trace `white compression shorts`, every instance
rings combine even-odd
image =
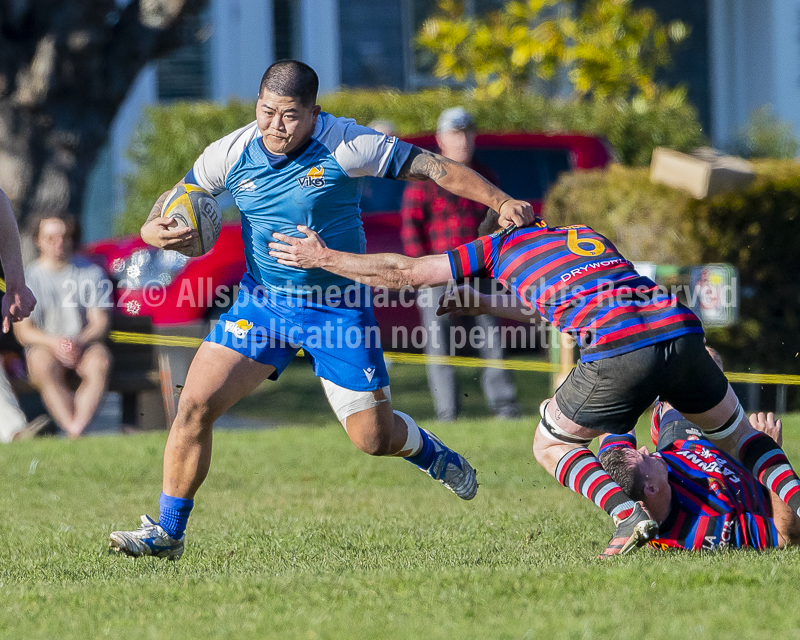
[[[391,401],[390,387],[388,385],[376,391],[354,391],[340,386],[324,378],[320,378],[324,390],[329,403],[337,418],[346,429],[346,421],[347,417],[364,410],[373,408],[383,403]]]

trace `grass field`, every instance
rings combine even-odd
[[[137,525],[140,513],[156,511],[165,434],[26,442],[1,448],[0,485],[0,638],[300,638],[307,639],[482,638],[800,638],[800,613],[796,606],[800,551],[668,554],[647,550],[606,563],[595,559],[612,531],[607,517],[587,501],[560,487],[540,470],[529,453],[534,421],[503,422],[480,416],[435,430],[468,456],[479,471],[481,486],[477,499],[464,503],[402,460],[374,459],[356,451],[333,420],[309,421],[315,405],[263,390],[236,409],[255,414],[258,398],[298,405],[299,418],[292,428],[217,433],[211,474],[201,491],[189,526],[187,552],[179,563],[107,555],[108,532]],[[398,409],[414,413],[429,411],[412,392],[422,370],[393,371]],[[791,416],[786,427],[787,452],[800,461],[800,416]],[[525,406],[535,406],[540,398],[526,389]],[[292,375],[302,390],[304,370]],[[405,401],[397,390],[408,383]]]

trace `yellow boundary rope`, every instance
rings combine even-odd
[[[526,371],[552,373],[560,370],[559,365],[538,361],[484,359],[471,357],[451,356],[434,356],[397,352],[385,352],[386,359],[393,363],[421,365],[428,364],[444,364],[460,367],[482,367],[521,371]],[[112,331],[109,336],[111,340],[120,343],[196,348],[204,341],[198,338],[153,335],[130,332]],[[800,386],[800,375],[767,374],[726,372],[726,376],[730,382],[758,384],[776,384]],[[297,354],[302,356],[302,351]]]
[[[420,365],[427,364],[444,364],[461,367],[482,367],[521,371],[528,371],[552,373],[560,370],[559,365],[543,362],[512,360],[497,360],[451,356],[428,356],[421,354],[412,354],[396,352],[385,352],[386,357],[391,363]],[[203,340],[198,338],[145,334],[133,332],[111,331],[109,337],[113,341],[119,343],[192,348],[198,348]],[[800,375],[767,374],[726,372],[726,376],[731,383],[776,384],[800,386]],[[0,292],[5,292],[6,288],[4,279],[0,278]]]

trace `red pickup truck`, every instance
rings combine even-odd
[[[233,291],[246,269],[240,223],[225,223],[213,249],[204,256],[192,259],[175,252],[155,250],[136,236],[109,239],[84,246],[82,253],[90,255],[104,267],[116,283],[114,304],[122,315],[149,315],[155,325],[177,325],[213,319],[233,303]],[[562,172],[602,167],[612,160],[606,143],[596,137],[574,134],[503,133],[499,134],[479,134],[476,139],[475,159],[493,170],[499,178],[501,188],[513,197],[530,201],[538,213],[548,189]],[[404,182],[365,177],[362,201],[362,216],[369,252],[402,252],[399,212]],[[410,295],[406,299],[391,298],[395,304],[375,309],[384,339],[389,338],[392,326],[405,326],[409,331],[419,324],[419,316]],[[436,149],[434,135],[423,135],[404,139],[423,148]]]

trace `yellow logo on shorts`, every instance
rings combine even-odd
[[[310,187],[321,187],[325,186],[324,166],[320,165],[311,168],[305,176],[297,178],[301,188]]]
[[[248,332],[252,329],[254,323],[241,319],[234,322],[226,320],[225,325],[225,331],[228,332],[233,333],[236,338],[242,339],[246,337]]]

